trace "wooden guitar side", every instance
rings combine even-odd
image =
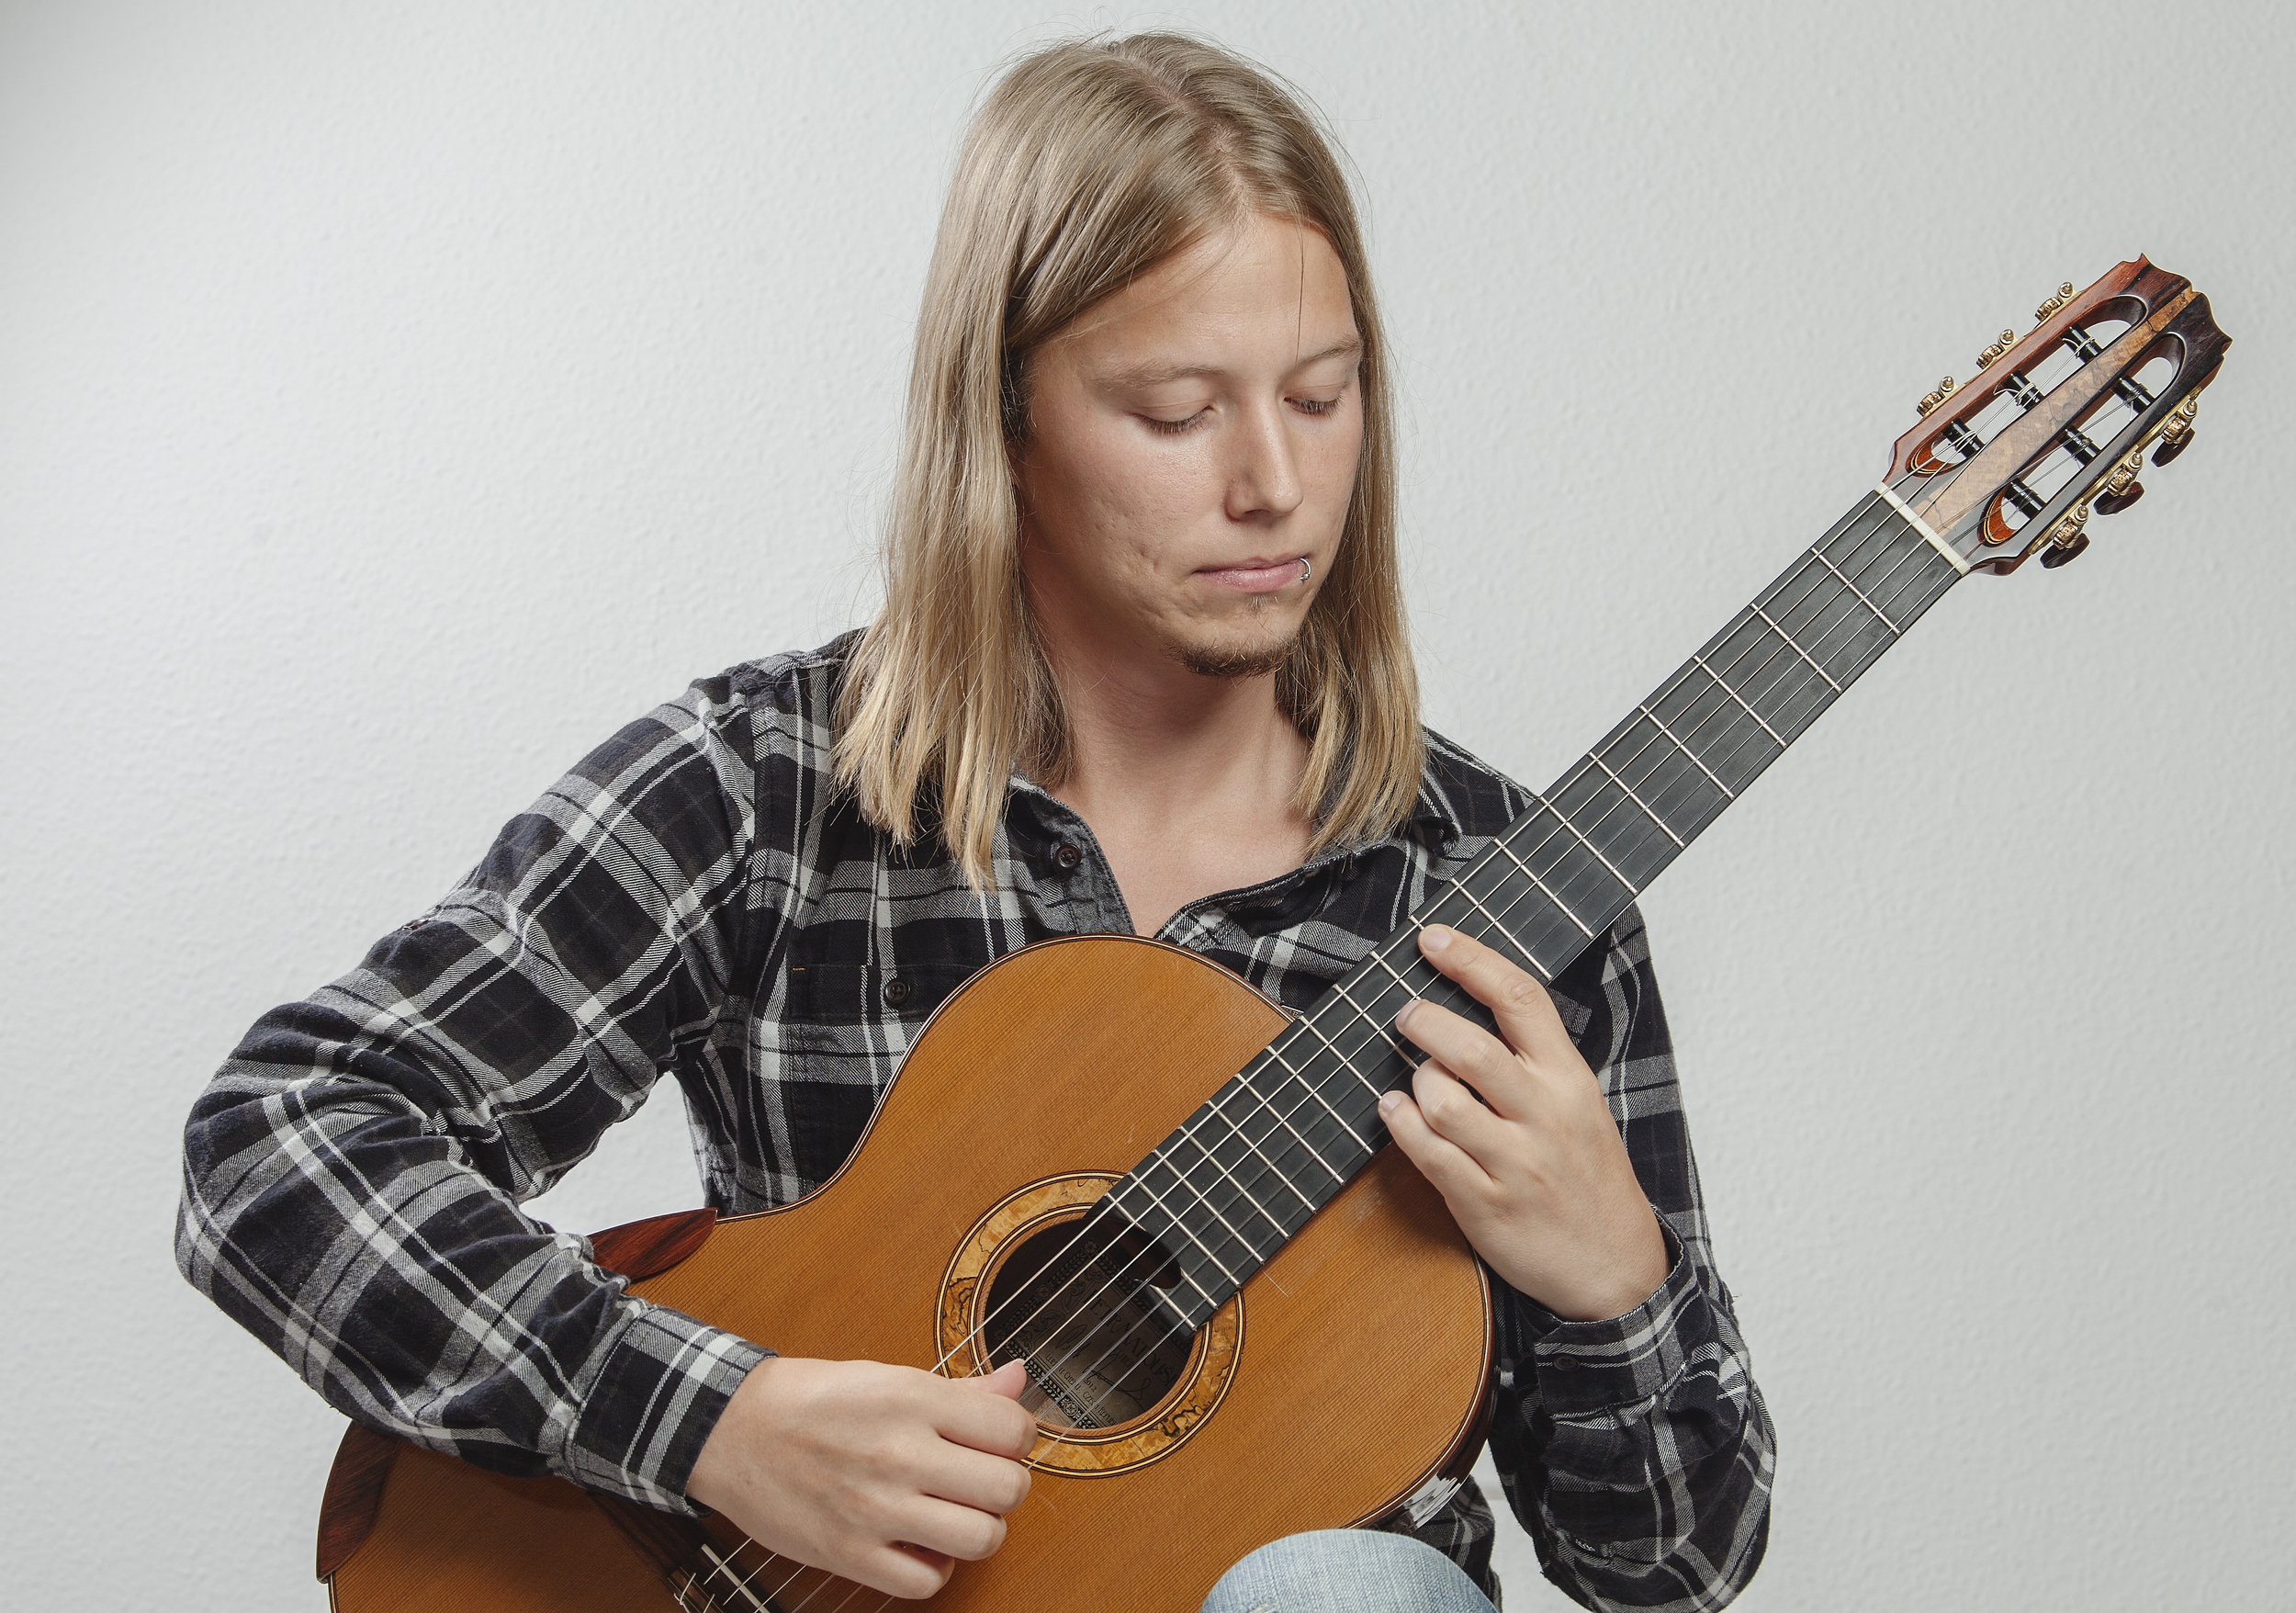
[[[820,1192],[779,1211],[718,1222],[694,1253],[632,1290],[791,1355],[935,1365],[940,1287],[954,1252],[985,1213],[1022,1187],[1075,1172],[1125,1173],[1283,1027],[1282,1011],[1217,966],[1184,950],[1121,936],[1094,936],[1047,942],[1007,956],[967,981],[920,1034],[857,1153]],[[1225,1396],[1191,1436],[1129,1472],[1089,1475],[1042,1469],[995,1558],[959,1569],[930,1606],[940,1613],[1020,1613],[1083,1607],[1192,1613],[1219,1574],[1250,1549],[1288,1533],[1380,1518],[1436,1472],[1463,1471],[1479,1438],[1492,1359],[1488,1293],[1481,1269],[1436,1194],[1396,1151],[1386,1150],[1244,1286],[1242,1348]],[[402,1447],[371,1504],[372,1526],[329,1582],[343,1613],[584,1613],[675,1607],[660,1578],[580,1491],[557,1480],[505,1480],[447,1458]],[[845,1613],[876,1613],[885,1598],[861,1591]]]

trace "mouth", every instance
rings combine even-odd
[[[1248,593],[1269,593],[1302,581],[1302,554],[1271,558],[1254,558],[1230,565],[1199,569],[1194,575],[1221,589]]]

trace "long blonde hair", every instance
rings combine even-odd
[[[1354,492],[1334,561],[1277,685],[1279,704],[1311,745],[1295,805],[1316,820],[1310,853],[1378,838],[1402,821],[1417,794],[1424,748],[1395,555],[1392,420],[1386,355],[1361,236],[1344,174],[1316,121],[1266,73],[1218,47],[1180,35],[1154,34],[1064,41],[1025,57],[996,84],[972,123],[941,219],[918,320],[902,449],[884,541],[885,602],[849,666],[838,714],[836,772],[867,818],[905,845],[935,831],[976,889],[990,884],[993,840],[1013,770],[1056,787],[1070,765],[1070,735],[1060,692],[1032,628],[1019,567],[1019,515],[1007,453],[1027,434],[1026,374],[1030,353],[1097,302],[1167,258],[1257,212],[1297,219],[1327,237],[1345,270],[1359,338],[1363,441]]]

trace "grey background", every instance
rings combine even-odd
[[[0,1393],[0,1523],[18,1602],[310,1610],[310,1532],[338,1419],[175,1278],[168,1251],[182,1112],[251,1018],[332,976],[435,896],[563,765],[696,674],[829,636],[863,615],[917,293],[957,130],[995,62],[1055,30],[1165,22],[1201,28],[1286,71],[1328,111],[1357,164],[1404,397],[1407,561],[1430,720],[1527,782],[1542,784],[1871,483],[1920,394],[2054,287],[2145,251],[2204,288],[2236,343],[2189,454],[2073,569],[1962,587],[1648,897],[1717,1237],[1782,1439],[1772,1554],[1751,1609],[2289,1606],[2290,1073],[2290,545],[2274,468],[2285,460],[2291,26],[2275,6],[1201,5],[1152,13],[947,0],[936,6],[17,2],[0,7],[0,660],[7,709],[0,952],[9,1122],[0,1204],[17,1243]],[[675,1101],[653,1103],[540,1211],[585,1229],[695,1199]],[[1559,1606],[1510,1528],[1511,1607]]]

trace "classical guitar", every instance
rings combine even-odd
[[[1481,937],[1548,981],[1963,576],[2065,564],[2090,546],[2089,521],[2135,502],[2144,461],[2165,467],[2191,445],[2198,400],[2229,345],[2190,283],[2139,259],[2042,304],[2035,330],[1986,346],[1975,381],[1928,394],[1883,479],[1311,1010],[1296,1019],[1192,953],[1125,936],[1060,939],[1011,954],[973,976],[929,1021],[851,1159],[817,1194],[777,1211],[721,1221],[703,1210],[601,1234],[594,1255],[644,1296],[797,1356],[869,1359],[967,1375],[1025,1359],[1039,1422],[1034,1486],[993,1559],[961,1565],[932,1604],[946,1613],[1018,1613],[1072,1607],[1190,1613],[1227,1565],[1273,1538],[1307,1528],[1424,1518],[1455,1489],[1480,1446],[1493,1358],[1486,1279],[1437,1196],[1385,1140],[1375,1101],[1407,1078],[1412,1057],[1388,1029],[1397,1006],[1417,994],[1478,1011],[1418,958],[1414,931],[1438,920]],[[340,1451],[322,1505],[319,1569],[343,1613],[684,1608],[690,1613],[882,1613],[888,1597],[771,1554],[718,1520],[693,1522],[591,1495],[556,1479],[512,1480],[355,1427]]]

